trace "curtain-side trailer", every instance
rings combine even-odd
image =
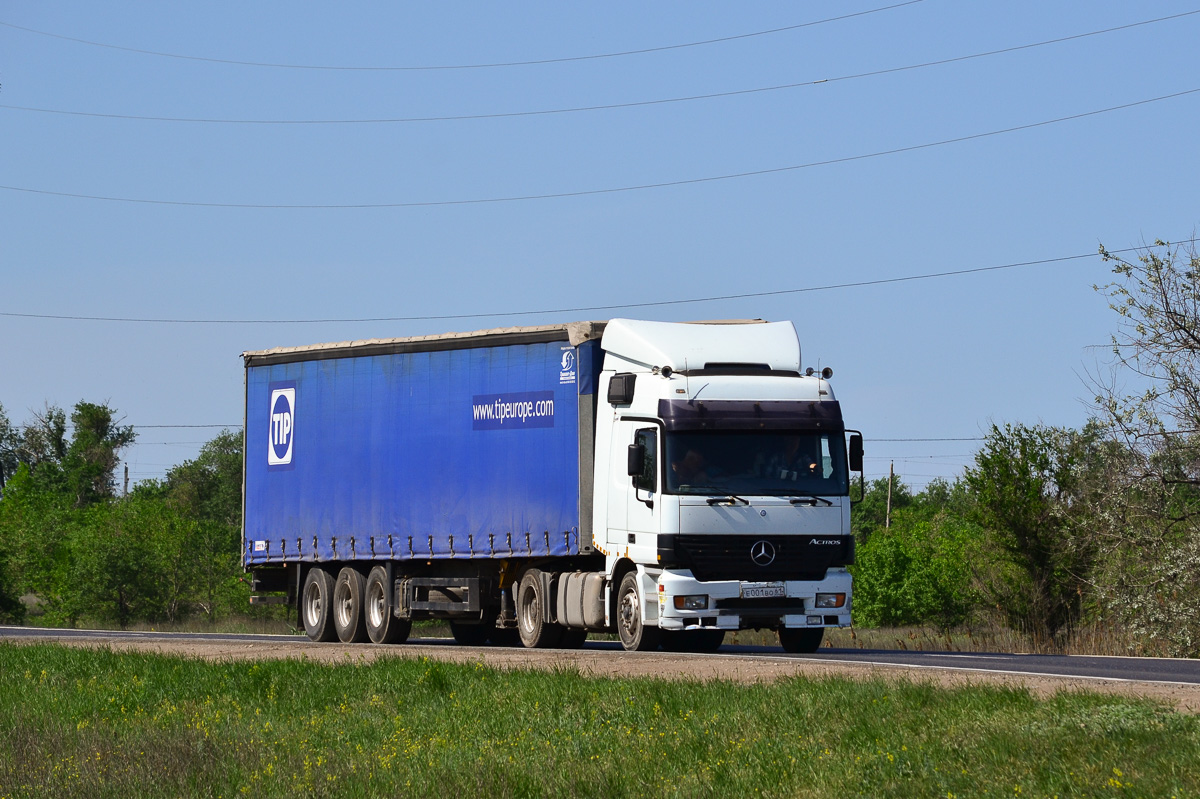
[[[862,439],[846,430],[826,372],[801,371],[799,344],[792,324],[757,322],[666,323],[618,319],[245,352],[244,562],[260,602],[288,602],[313,641],[400,643],[417,619],[445,619],[461,644],[520,643],[530,647],[580,646],[589,632],[616,632],[626,649],[716,649],[729,629],[772,628],[788,651],[816,650],[825,627],[849,625],[854,544],[850,529],[850,472],[862,470]]]

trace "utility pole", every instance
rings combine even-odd
[[[890,528],[890,517],[892,498],[892,486],[894,478],[894,461],[891,461],[889,467],[889,474],[887,500],[885,523],[885,528]]]
[[[128,464],[124,464],[124,479],[123,496],[128,496],[129,478],[129,471]]]

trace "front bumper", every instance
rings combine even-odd
[[[847,627],[851,625],[851,575],[843,568],[830,568],[822,580],[783,581],[784,596],[768,598],[747,597],[748,590],[763,584],[755,582],[731,580],[705,582],[696,579],[689,570],[664,570],[657,578],[659,627],[668,630],[712,629],[731,630],[764,628]],[[676,596],[707,597],[705,607],[690,610],[676,608],[675,601]],[[841,607],[816,608],[817,594],[844,594],[845,600]]]

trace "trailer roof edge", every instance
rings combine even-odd
[[[487,346],[566,341],[575,347],[586,341],[601,338],[606,321],[583,321],[572,323],[534,326],[495,328],[482,330],[407,337],[367,339],[268,349],[242,352],[242,357],[246,366],[352,357],[409,352],[442,351]]]

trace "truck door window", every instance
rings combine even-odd
[[[644,454],[642,471],[634,477],[634,485],[638,489],[652,493],[656,491],[657,477],[657,431],[654,427],[636,431],[635,443],[643,448]]]

